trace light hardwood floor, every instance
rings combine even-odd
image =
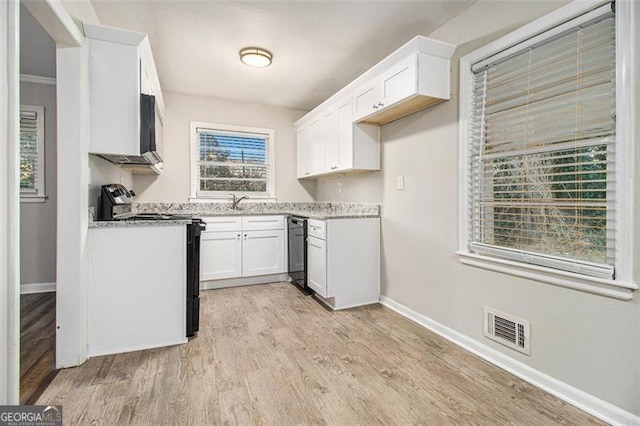
[[[20,341],[20,404],[32,403],[41,387],[49,378],[55,368],[55,293],[50,293],[26,294],[21,296],[20,318],[21,322],[20,327],[21,332]]]
[[[599,424],[596,419],[480,359],[388,309],[378,305],[332,313],[288,283],[272,284],[207,291],[202,293],[201,325],[200,334],[186,345],[91,359],[80,367],[61,371],[39,400],[38,404],[62,404],[65,424],[135,424],[144,425],[179,424],[203,425],[234,424],[341,424],[431,424],[523,424],[530,425],[569,424]]]

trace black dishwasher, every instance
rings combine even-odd
[[[191,224],[187,224],[187,275],[186,304],[186,337],[194,336],[199,331],[199,313],[200,307],[199,291],[200,252],[200,248],[201,232],[206,228],[206,224],[200,219],[194,217]]]
[[[288,216],[287,220],[288,242],[288,275],[291,281],[305,290],[307,287],[307,247],[306,243],[307,235],[307,218],[296,216]]]

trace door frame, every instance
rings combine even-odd
[[[6,139],[6,144],[0,144],[0,234],[0,405],[15,405],[19,403],[20,358],[20,244],[19,151],[19,84],[20,0],[9,0],[0,3],[0,28],[4,28],[0,33],[0,94],[0,138]],[[82,32],[59,0],[23,0],[23,3],[56,43],[57,56],[63,51],[82,49],[84,39]],[[59,117],[57,153],[67,155],[69,149],[77,145],[74,138],[69,139],[69,135],[82,136],[82,129],[88,126],[85,112],[81,121],[67,113],[62,121]],[[81,76],[72,68],[81,69],[82,64],[74,62],[73,58],[66,63],[67,68],[57,68],[58,78],[68,81],[64,89],[70,90],[70,81]],[[70,231],[72,237],[82,234],[82,222],[73,224],[61,222],[61,200],[58,199],[58,236]],[[71,261],[75,269],[85,270],[86,259],[70,253]],[[62,101],[58,98],[57,103],[58,109],[66,110],[74,99],[67,95]],[[64,307],[58,302],[56,309],[57,318]],[[58,188],[70,183],[58,178]],[[82,359],[82,351],[78,349],[76,359]],[[58,239],[56,251],[61,252],[61,243]],[[66,135],[59,129],[67,125]],[[58,271],[57,282],[61,283],[61,275]],[[78,181],[78,174],[74,174],[73,181]],[[85,105],[75,105],[75,109],[81,108]],[[62,343],[58,335],[57,346]],[[72,190],[77,191],[79,183]],[[75,314],[74,321],[80,319]],[[57,329],[62,324],[58,320]],[[56,363],[60,365],[57,354]],[[88,171],[79,175],[86,176]],[[77,167],[83,167],[82,161]],[[78,285],[86,287],[86,283]],[[81,200],[78,207],[82,208]],[[58,85],[58,95],[61,89]],[[84,345],[86,351],[86,337]]]

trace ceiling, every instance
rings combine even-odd
[[[477,0],[441,0],[419,1],[394,0],[380,1],[240,1],[228,0],[206,1],[164,0],[91,0],[101,24],[145,32],[149,36],[163,91],[199,96],[220,98],[245,103],[272,105],[301,110],[312,109],[389,54],[416,35],[427,35],[473,4]],[[260,46],[274,54],[273,64],[266,68],[250,68],[239,61],[238,50],[248,46]]]

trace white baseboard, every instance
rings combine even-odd
[[[471,352],[485,360],[499,367],[592,415],[610,424],[619,425],[640,425],[640,416],[635,415],[616,406],[556,379],[477,341],[399,303],[381,294],[380,299],[381,304],[395,311],[401,315],[436,333],[455,344]]]
[[[20,294],[31,294],[52,292],[56,292],[56,282],[50,283],[37,283],[21,284],[20,289]]]
[[[267,275],[251,277],[245,277],[225,279],[205,281],[200,281],[200,290],[208,290],[232,287],[280,282],[287,280],[287,274],[273,274],[271,275]]]

